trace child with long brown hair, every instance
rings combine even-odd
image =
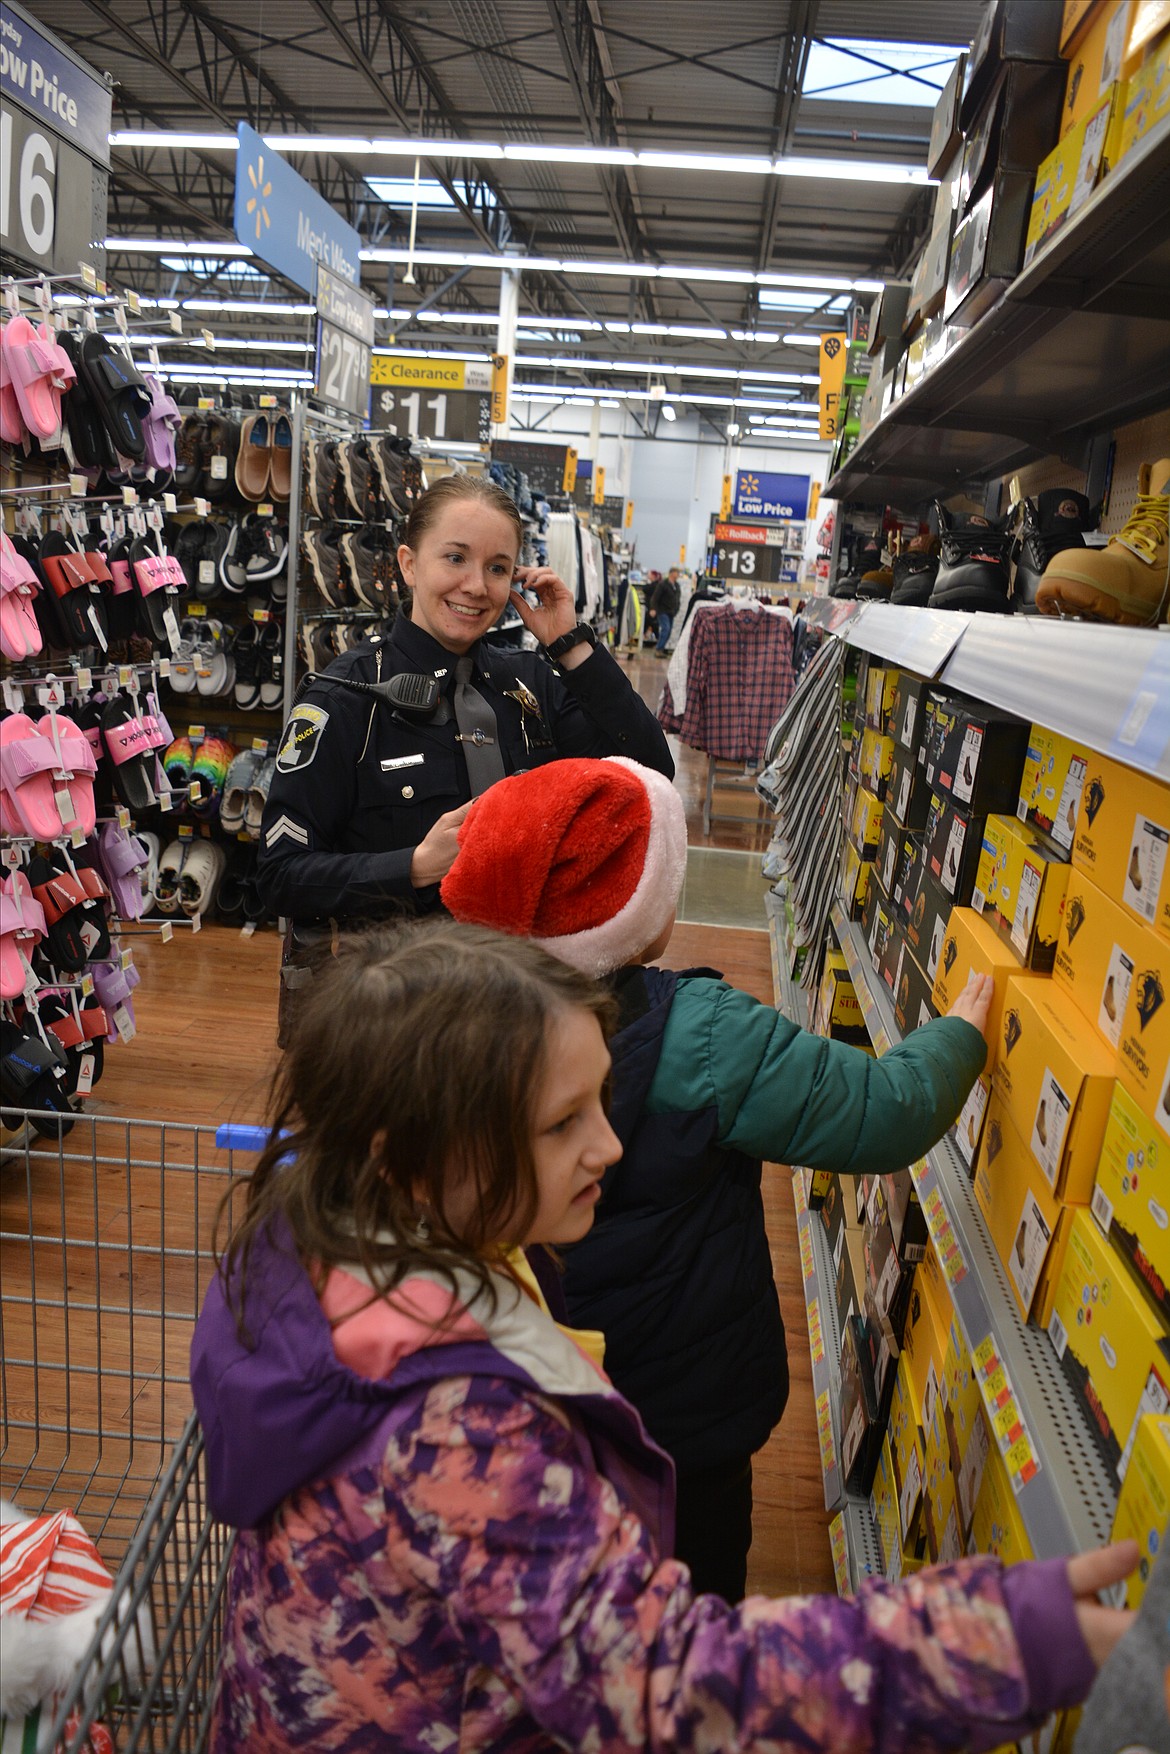
[[[542,1304],[519,1251],[525,1243],[570,1244],[589,1231],[603,1171],[621,1151],[606,1114],[610,1004],[586,978],[534,945],[442,921],[345,939],[311,990],[276,1078],[272,1133],[195,1332],[191,1378],[206,1438],[211,1504],[238,1531],[228,1595],[213,1743],[216,1750],[387,1747],[399,1754],[555,1749],[720,1751],[758,1743],[779,1750],[916,1751],[996,1747],[1080,1698],[1130,1618],[1092,1600],[1137,1561],[1133,1547],[1010,1569],[979,1557],[889,1586],[871,1583],[855,1599],[750,1600],[739,1608],[693,1593],[686,1568],[672,1559],[672,1468],[596,1363],[594,1338],[557,1327]]]

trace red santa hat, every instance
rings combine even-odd
[[[441,899],[454,918],[530,939],[589,976],[598,977],[632,961],[658,937],[675,910],[685,874],[687,845],[684,805],[671,783],[658,773],[622,757],[558,760],[500,781],[474,801],[459,831],[459,852],[440,889]]]

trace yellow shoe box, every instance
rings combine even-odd
[[[988,1104],[991,1092],[991,1073],[984,1072],[979,1075],[969,1093],[954,1128],[954,1141],[969,1171],[973,1172],[975,1160],[982,1134]]]
[[[1111,1537],[1115,1541],[1131,1539],[1137,1543],[1140,1556],[1138,1569],[1117,1589],[1117,1604],[1133,1610],[1141,1606],[1152,1567],[1164,1547],[1170,1527],[1170,1418],[1150,1413],[1139,1421],[1128,1469],[1119,1496]]]
[[[1130,49],[1131,28],[1139,0],[1110,0],[1081,32],[1070,55],[1061,124],[1061,138],[1068,136],[1092,113],[1110,86],[1119,79],[1127,79],[1137,71],[1141,58],[1141,48]]]
[[[1044,833],[1067,851],[1072,849],[1088,758],[1085,748],[1071,740],[1042,726],[1033,724],[1016,817]]]
[[[1122,159],[1170,113],[1170,35],[1151,49],[1146,60],[1128,80],[1120,131],[1118,159]]]
[[[884,801],[894,757],[894,743],[893,738],[867,726],[862,736],[859,758],[859,768],[862,784],[879,799]]]
[[[924,1429],[931,1423],[936,1399],[941,1385],[950,1323],[953,1313],[949,1292],[933,1247],[929,1247],[923,1262],[915,1275],[902,1342],[900,1365],[904,1362],[918,1422]]]
[[[1065,858],[1035,830],[1006,815],[988,815],[984,825],[983,846],[971,904],[1009,943],[1021,964],[1045,972],[1051,971],[1055,959],[1062,905],[1068,882],[1069,866]]]
[[[1021,973],[1019,961],[1010,948],[972,908],[953,908],[947,924],[935,974],[933,1001],[940,1014],[945,1015],[973,973],[991,975],[994,989],[987,1027],[987,1038],[992,1044],[998,1041],[1009,978],[1040,979]]]
[[[843,844],[842,865],[842,894],[850,919],[860,919],[868,894],[873,865],[872,860],[863,860],[860,853],[847,838]]]
[[[1005,1267],[1022,1315],[1026,1321],[1033,1313],[1042,1325],[1050,1312],[1057,1281],[1057,1264],[1067,1236],[1067,1221],[1062,1219],[1064,1209],[1046,1182],[1026,1143],[1014,1126],[1000,1097],[992,1094],[975,1168],[975,1194],[995,1247]]]
[[[1170,944],[1147,933],[1139,949],[1124,1014],[1117,1065],[1120,1079],[1166,1138],[1170,1140]]]
[[[1024,266],[1028,264],[1044,244],[1060,230],[1067,220],[1083,148],[1087,119],[1086,115],[1080,119],[1041,162],[1037,169],[1024,251]]]
[[[849,826],[849,837],[855,847],[865,859],[871,860],[875,858],[879,841],[884,810],[882,802],[864,786],[858,786]]]
[[[1135,967],[1140,960],[1145,966],[1162,947],[1162,941],[1074,866],[1071,872],[1059,930],[1053,974],[1054,984],[1066,989],[1078,1010],[1115,1054],[1120,1050],[1122,1029]]]
[[[1170,1339],[1149,1307],[1141,1291],[1086,1209],[1076,1210],[1048,1331],[1072,1390],[1084,1408],[1119,1479],[1124,1478],[1138,1419],[1143,1413],[1170,1411]]]
[[[1088,764],[1072,855],[1073,863],[1143,923],[1170,939],[1170,787],[1100,755],[1092,754]]]
[[[864,695],[864,724],[879,733],[884,733],[892,707],[900,675],[897,669],[870,662],[867,670]]]
[[[1007,1467],[997,1448],[993,1445],[984,1469],[973,1521],[970,1546],[973,1552],[997,1555],[1005,1566],[1033,1558],[1033,1550],[1022,1519]]]
[[[1013,977],[1008,984],[993,1072],[993,1085],[1019,1135],[1026,1141],[1054,1196],[1071,1204],[1089,1203],[1112,1097],[1117,1060],[1077,1010],[1067,1004],[1051,982]]]
[[[965,1551],[989,1445],[988,1433],[974,1367],[957,1320],[951,1320],[941,1391],[936,1402],[931,1430],[926,1436],[924,1460],[927,1472],[927,1498],[934,1498],[928,1519],[942,1535],[938,1556],[940,1563],[951,1557],[951,1539],[947,1533],[951,1507],[955,1516],[954,1536],[960,1553]],[[944,1484],[943,1466],[948,1477]]]
[[[888,1432],[882,1444],[870,1497],[870,1511],[879,1536],[887,1581],[895,1581],[901,1574],[901,1544],[899,1530],[899,1508]]]
[[[1116,1250],[1130,1262],[1155,1308],[1170,1329],[1170,1149],[1121,1083],[1115,1085],[1092,1201],[1092,1211]]]
[[[831,949],[827,953],[815,1009],[813,1027],[815,1034],[830,1035],[835,1029],[864,1030],[865,1024],[845,956],[841,951]]]
[[[923,1443],[909,1368],[903,1354],[899,1359],[896,1372],[888,1426],[900,1511],[900,1537],[904,1548],[913,1551],[917,1537],[923,1478]]]

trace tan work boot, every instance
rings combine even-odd
[[[1065,549],[1052,557],[1037,588],[1037,609],[1051,615],[1066,613],[1127,625],[1154,625],[1166,619],[1170,590],[1170,457],[1140,467],[1138,500],[1123,530],[1112,538],[1106,548]]]

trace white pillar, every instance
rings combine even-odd
[[[492,426],[492,438],[506,439],[512,428],[512,404],[520,283],[520,269],[506,268],[501,274],[496,352],[507,356],[507,378],[508,392],[506,421]]]
[[[599,461],[601,426],[601,410],[599,400],[595,400],[591,412],[589,443],[590,447],[589,453],[593,463],[595,473],[594,477],[596,481],[596,471]]]

